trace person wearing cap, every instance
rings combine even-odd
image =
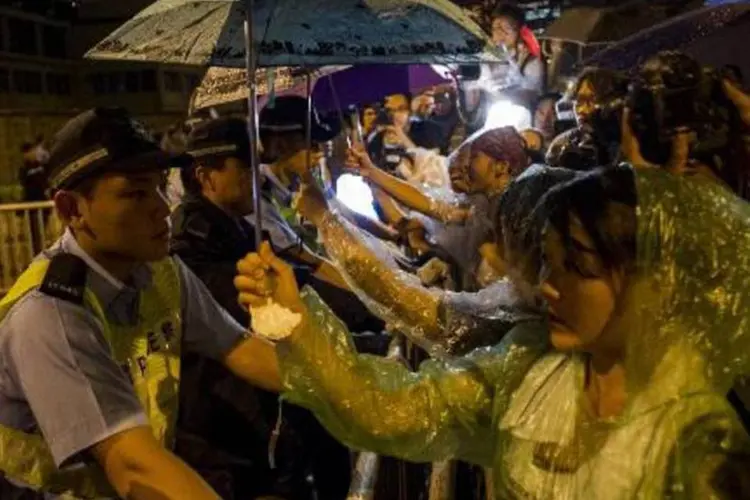
[[[216,303],[202,282],[177,258],[168,257],[169,210],[160,190],[164,170],[179,160],[163,152],[144,129],[121,108],[96,108],[71,119],[50,141],[48,168],[55,206],[66,227],[63,237],[30,265],[0,303],[0,359],[4,360],[0,380],[0,469],[5,487],[24,488],[65,498],[123,498],[136,499],[171,498],[214,499],[219,497],[199,476],[169,450],[174,440],[182,350],[198,352],[217,360],[248,383],[273,391],[280,389],[278,366],[272,345],[250,334]]]
[[[260,390],[250,392],[240,385],[238,379],[204,356],[192,354],[184,361],[184,372],[197,382],[184,391],[180,406],[191,418],[183,423],[191,436],[204,438],[208,448],[200,452],[194,444],[186,451],[186,460],[199,470],[216,469],[223,457],[236,456],[253,465],[244,468],[233,479],[235,497],[251,498],[247,491],[272,493],[287,498],[310,497],[310,485],[304,480],[312,471],[318,496],[322,498],[341,498],[346,495],[350,468],[348,451],[329,436],[308,412],[285,405],[283,412],[284,425],[275,450],[276,470],[268,468],[269,439],[279,412],[276,395]],[[233,281],[237,262],[258,248],[253,227],[247,221],[253,212],[253,194],[250,167],[248,163],[250,145],[246,121],[236,118],[220,118],[206,121],[195,127],[187,137],[187,153],[193,160],[192,165],[181,170],[186,196],[174,212],[170,248],[206,285],[214,297],[241,325],[250,325],[249,312],[237,302]],[[282,257],[295,264],[295,271],[299,283],[312,285],[342,316],[354,331],[362,331],[368,319],[371,327],[382,331],[382,323],[372,326],[373,319],[353,294],[329,285],[314,276],[299,258],[299,239],[278,213],[265,188],[261,198],[264,237]],[[242,430],[232,426],[214,427],[223,420],[229,422],[248,422]],[[238,450],[235,444],[237,439],[261,444]],[[218,404],[205,404],[209,395]],[[254,411],[246,412],[249,405]]]
[[[325,186],[327,180],[331,180],[324,150],[340,134],[340,123],[333,119],[324,120],[313,107],[311,117],[310,146],[308,147],[306,129],[308,110],[307,100],[298,96],[278,96],[273,103],[262,108],[259,118],[260,137],[263,148],[262,158],[264,163],[261,167],[273,202],[277,210],[302,238],[304,243],[295,257],[308,265],[319,266],[316,274],[332,284],[342,288],[348,288],[339,273],[316,255],[322,252],[313,228],[301,224],[296,211],[291,207],[295,189],[301,182],[311,177],[324,188],[330,197],[336,195],[331,186]],[[342,206],[349,220],[380,238],[391,239],[395,237],[389,228],[360,216]]]

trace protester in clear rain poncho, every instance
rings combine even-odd
[[[496,344],[513,325],[536,316],[514,291],[508,279],[503,279],[476,293],[443,291],[439,289],[423,287],[414,276],[401,270],[389,257],[389,249],[381,242],[364,234],[345,222],[335,205],[329,207],[319,190],[307,185],[303,190],[297,205],[301,215],[316,225],[327,254],[344,276],[350,287],[367,306],[395,330],[403,333],[434,356],[462,355],[478,347]],[[490,214],[496,221],[495,240],[502,249],[496,255],[519,252],[522,239],[528,231],[529,217],[537,201],[554,185],[573,179],[576,174],[570,170],[534,167],[510,184],[500,200],[497,214]],[[491,262],[497,275],[505,276],[506,264],[501,260]]]
[[[351,446],[420,462],[456,458],[492,468],[496,498],[748,498],[749,442],[724,396],[736,375],[746,372],[750,362],[750,327],[745,316],[750,302],[750,207],[720,186],[700,178],[685,179],[657,170],[633,171],[621,168],[595,172],[550,192],[541,206],[549,225],[544,237],[545,270],[540,289],[551,308],[549,325],[528,323],[516,327],[498,346],[478,350],[455,361],[427,361],[416,374],[392,362],[355,355],[345,328],[312,293],[304,291],[300,297],[289,270],[264,247],[260,255],[252,254],[242,262],[236,283],[245,302],[265,301],[269,294],[280,304],[302,313],[300,325],[278,345],[287,399],[311,409],[334,435]]]
[[[406,208],[414,211],[409,218],[403,216],[402,221],[418,220],[435,241],[435,247],[442,249],[459,270],[458,288],[462,291],[475,291],[499,278],[486,266],[482,268],[483,261],[491,260],[493,249],[486,244],[492,241],[493,218],[501,195],[511,181],[531,165],[523,137],[511,127],[483,129],[470,137],[447,159],[452,191],[465,198],[447,197],[439,193],[428,192],[388,174],[375,166],[367,154],[355,148],[351,150],[350,168],[356,169],[369,181]]]

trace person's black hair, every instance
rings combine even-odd
[[[571,97],[574,98],[580,91],[584,83],[589,83],[592,87],[596,96],[597,101],[605,100],[617,97],[623,97],[627,94],[628,88],[628,79],[621,73],[617,71],[604,68],[592,67],[586,67],[579,73],[572,90]]]
[[[571,233],[571,222],[575,217],[589,236],[604,267],[609,270],[623,269],[627,271],[633,270],[636,262],[636,215],[637,197],[634,171],[630,166],[622,166],[602,168],[583,174],[571,182],[555,187],[546,194],[538,208],[543,212],[536,214],[537,220],[542,217],[546,219],[547,227],[555,230],[561,237],[566,255],[566,262],[576,270],[576,255],[581,252],[575,246]]]
[[[25,142],[21,145],[20,150],[21,154],[25,154],[31,151],[34,147],[30,142]]]
[[[510,255],[515,258],[523,256],[525,262],[514,262],[515,265],[524,267],[524,273],[529,272],[536,277],[541,266],[541,235],[546,219],[542,210],[535,210],[541,199],[554,187],[573,180],[582,174],[567,169],[539,166],[532,169],[510,184],[500,198],[494,219],[497,242]]]
[[[202,167],[214,170],[221,170],[225,164],[225,157],[207,157],[196,161],[191,165],[180,170],[180,177],[185,193],[192,196],[201,196],[203,188],[196,175],[196,170],[199,166]]]
[[[541,104],[550,100],[556,103],[558,101],[563,98],[563,94],[559,92],[551,91],[552,92],[547,92],[541,95],[534,103],[533,108],[535,112]]]
[[[510,19],[514,24],[517,29],[519,29],[524,26],[526,22],[524,10],[516,5],[508,4],[499,4],[492,12],[490,19],[490,23],[494,22],[495,19],[503,17]]]
[[[742,70],[739,65],[732,64],[728,64],[722,67],[724,74],[729,73],[736,84],[743,85],[744,83],[744,75]]]

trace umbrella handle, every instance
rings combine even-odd
[[[263,239],[262,223],[261,190],[262,185],[260,167],[258,159],[258,145],[259,137],[258,130],[257,85],[255,78],[257,66],[257,57],[254,49],[253,38],[253,18],[254,0],[245,0],[245,24],[244,28],[248,92],[248,133],[250,140],[250,164],[252,177],[255,226],[255,237],[256,245],[260,245]]]

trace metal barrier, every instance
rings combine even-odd
[[[374,500],[375,494],[375,488],[380,467],[380,458],[376,453],[370,452],[361,452],[358,456],[353,472],[353,476],[347,500]],[[404,354],[404,337],[396,332],[390,343],[386,358],[392,361],[398,362],[407,363]]]
[[[4,204],[0,205],[0,295],[6,293],[21,274],[40,251],[53,243],[63,233],[63,225],[57,217],[52,202],[36,202],[32,203]]]

